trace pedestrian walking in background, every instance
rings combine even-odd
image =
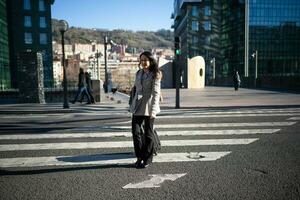
[[[156,60],[150,52],[146,51],[140,54],[140,64],[142,69],[138,70],[136,74],[135,81],[130,101],[130,111],[133,115],[132,116],[132,131],[134,147],[135,154],[137,158],[135,165],[136,168],[143,168],[147,166],[152,163],[153,156],[154,150],[154,131],[153,127],[156,116],[160,111],[159,102],[160,95],[161,77],[161,73],[159,70]],[[144,127],[144,136],[141,134]],[[145,126],[142,128],[143,124]]]
[[[92,82],[90,74],[87,72],[83,73],[85,74],[85,78],[86,84],[87,94],[88,94],[90,98],[90,102],[93,103],[95,103],[94,96],[93,98]],[[81,99],[80,98],[79,102],[82,102],[84,98],[84,96],[87,96],[83,93],[82,92]]]
[[[236,70],[233,77],[233,81],[235,90],[237,91],[240,86],[241,82],[241,81],[238,71]]]
[[[77,102],[78,97],[80,97],[82,95],[86,95],[88,101],[87,102],[89,105],[91,102],[90,97],[87,91],[87,87],[86,80],[83,68],[80,68],[80,71],[78,77],[78,90],[76,95],[73,101],[72,100],[73,105],[76,101]]]

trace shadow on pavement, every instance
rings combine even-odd
[[[82,167],[82,166],[54,168],[41,169],[33,170],[14,170],[0,169],[0,176],[9,175],[30,175],[37,174],[54,173],[59,172],[74,171],[83,170],[96,169],[117,168],[135,168],[134,163],[130,164],[111,164],[99,165],[91,163],[90,166],[86,166]],[[124,159],[134,159],[135,157],[134,153],[130,152],[125,152],[123,153],[99,154],[93,155],[81,155],[61,157],[58,157],[57,160],[60,161],[72,163],[78,163],[79,166],[81,162],[106,161],[110,161]]]
[[[101,122],[102,123],[105,121],[109,121],[122,119],[126,119],[129,117],[127,116],[118,116],[116,117],[108,117],[104,118],[82,119],[82,118],[67,120],[51,122],[36,122],[38,121],[30,122],[18,122],[18,126],[14,124],[12,125],[7,124],[3,125],[0,124],[0,134],[2,133],[1,132],[12,131],[12,132],[17,131],[27,132],[34,133],[45,133],[50,131],[59,130],[64,130],[69,129],[80,128],[83,126],[79,124],[76,126],[70,126],[56,127],[58,126],[52,127],[43,127],[43,125],[55,125],[73,123]],[[41,126],[39,127],[28,127],[24,125],[28,125]]]

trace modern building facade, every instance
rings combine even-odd
[[[0,90],[3,90],[11,88],[10,71],[9,52],[8,32],[7,19],[6,4],[6,0],[0,0],[0,36],[1,34],[0,41]]]
[[[52,54],[52,39],[51,16],[51,6],[54,2],[54,0],[7,0],[7,6],[9,34],[10,59],[11,79],[12,87],[17,88],[18,86],[18,73],[17,58],[20,53],[29,51],[34,52],[38,52],[42,53],[43,60],[44,82],[45,87],[53,86],[53,77]]]
[[[281,84],[279,85],[289,84],[288,87],[297,87],[300,89],[300,40],[300,1],[296,0],[287,0],[283,1],[279,0],[258,0],[254,1],[248,0],[249,14],[248,22],[249,24],[249,76],[252,77],[256,70],[255,69],[255,51],[257,51],[258,56],[257,71],[259,82],[270,81],[274,80],[275,84]]]
[[[187,64],[187,59],[198,55],[204,57],[206,64],[206,84],[230,85],[232,82],[233,71],[238,70],[243,80],[244,86],[280,87],[287,88],[292,88],[299,87],[300,68],[299,64],[300,60],[300,1],[296,0],[287,0],[283,1],[277,0],[174,0],[174,12],[172,15],[174,22],[173,28],[176,36],[181,37],[181,55],[176,59],[180,64],[185,84],[188,77],[184,76]],[[213,64],[215,64],[215,78],[213,81]]]

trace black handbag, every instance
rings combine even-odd
[[[133,98],[134,100],[134,96],[136,92],[136,86],[133,86],[130,92],[129,105],[133,104],[132,103]]]
[[[153,155],[157,156],[155,155],[157,155],[159,150],[161,150],[161,143],[156,130],[154,128],[153,134],[154,138],[153,136]],[[144,132],[145,128],[143,124],[141,127],[141,133],[142,141],[144,144],[145,140],[145,130]]]

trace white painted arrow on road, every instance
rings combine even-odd
[[[121,188],[125,189],[131,189],[148,188],[155,188],[160,187],[163,182],[167,180],[174,181],[177,179],[186,175],[186,173],[182,173],[184,174],[158,174],[148,175],[151,176],[151,179],[147,180],[137,183],[130,183]]]

